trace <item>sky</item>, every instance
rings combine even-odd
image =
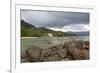
[[[67,12],[53,11],[36,11],[32,10],[34,11],[30,10],[21,10],[21,19],[24,20],[24,21],[29,23],[37,27],[43,27],[53,30],[57,31],[61,31],[65,32],[70,31],[80,32],[85,31],[89,31],[89,13],[77,12]]]

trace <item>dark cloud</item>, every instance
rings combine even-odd
[[[63,27],[67,25],[68,25],[72,24],[70,25],[75,24],[89,24],[89,13],[84,13],[80,12],[82,13],[76,12],[60,12],[46,11],[37,11],[25,10],[21,10],[21,19],[29,23],[38,27]]]

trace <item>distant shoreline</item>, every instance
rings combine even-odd
[[[20,37],[21,39],[32,39],[33,38],[34,39],[34,38],[41,38],[41,37]],[[89,40],[89,36],[85,36],[82,38],[86,40]],[[66,38],[67,39],[72,37],[57,37],[57,38]],[[79,38],[80,39],[81,36],[78,37],[74,37],[74,39],[78,39]],[[45,38],[56,38],[56,37],[45,37]],[[42,38],[43,38],[43,37]]]
[[[22,39],[25,38],[38,38],[36,37],[21,37]]]

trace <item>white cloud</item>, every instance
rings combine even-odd
[[[65,32],[69,31],[78,32],[85,31],[89,31],[89,24],[74,24],[76,25],[71,24],[69,25],[67,25],[61,28],[53,27],[46,27],[49,29],[56,31],[60,31]]]

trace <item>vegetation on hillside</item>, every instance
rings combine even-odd
[[[54,36],[58,37],[67,36],[76,36],[76,34],[73,34],[75,33],[68,31],[70,32],[67,32],[55,31],[42,27],[40,27],[38,28],[33,25],[28,23],[23,20],[21,20],[21,37],[43,37],[48,36],[49,32],[50,33]]]

